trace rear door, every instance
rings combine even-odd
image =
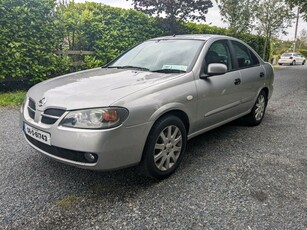
[[[231,42],[234,55],[235,65],[235,69],[240,72],[241,80],[241,86],[240,90],[241,100],[240,110],[245,112],[252,108],[258,95],[259,90],[263,87],[264,83],[265,76],[265,72],[263,68],[260,63],[260,61],[254,53],[247,46],[240,42],[232,40]]]

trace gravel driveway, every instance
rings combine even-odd
[[[26,144],[18,125],[18,108],[0,108],[0,229],[157,229],[245,229],[249,230],[260,229],[307,229],[307,66],[285,66],[276,71],[275,91],[262,124],[257,127],[245,127],[238,122],[234,122],[197,137],[189,141],[186,156],[176,173],[168,179],[158,183],[137,175],[135,168],[105,173],[82,170],[55,162],[41,155]]]

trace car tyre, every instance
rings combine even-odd
[[[289,65],[296,65],[296,61],[295,60]]]
[[[305,61],[306,63],[305,59],[302,64],[303,65],[305,65]]]
[[[251,126],[255,126],[259,125],[262,121],[265,114],[266,109],[267,105],[267,94],[262,90],[258,96],[254,105],[251,111],[245,118],[246,123]]]
[[[281,66],[283,64],[281,63],[277,63]]]
[[[143,153],[142,160],[140,166],[141,173],[152,178],[159,180],[163,179],[171,175],[178,167],[182,159],[183,155],[185,151],[187,140],[187,136],[186,129],[181,119],[172,115],[170,116],[163,117],[156,122],[153,126],[148,136]]]

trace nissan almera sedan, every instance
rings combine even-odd
[[[259,125],[263,119],[268,101],[273,91],[274,72],[271,65],[263,61],[253,49],[238,39],[224,36],[210,35],[184,35],[178,36],[156,38],[144,42],[130,49],[104,67],[79,72],[51,79],[38,84],[30,89],[21,108],[21,123],[25,138],[31,146],[46,156],[63,163],[94,170],[109,170],[138,165],[144,174],[157,179],[162,179],[173,173],[180,163],[185,151],[187,140],[243,116],[250,125]]]

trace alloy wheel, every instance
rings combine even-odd
[[[169,125],[171,126],[168,126],[164,129],[162,131],[159,135],[156,141],[154,149],[154,162],[156,167],[161,171],[166,171],[172,168],[176,163],[181,153],[183,143],[182,139],[182,135],[180,129],[173,125]]]
[[[264,114],[266,102],[265,103],[265,98],[261,93],[258,98],[255,106],[256,106],[255,114],[255,118],[257,121],[261,120]]]

